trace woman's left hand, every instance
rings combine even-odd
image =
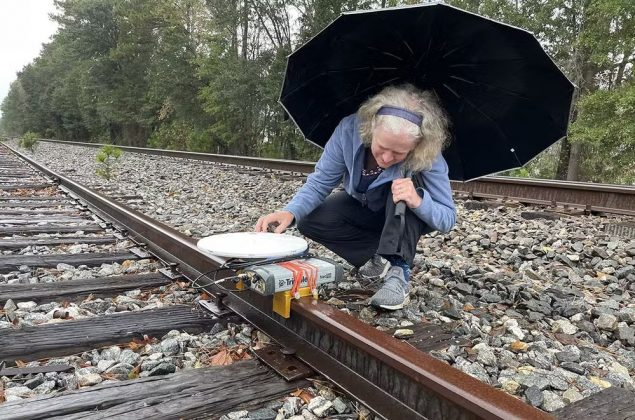
[[[399,178],[394,180],[393,180],[391,188],[394,203],[401,201],[405,201],[406,205],[410,208],[416,208],[421,205],[422,199],[417,192],[411,178]]]

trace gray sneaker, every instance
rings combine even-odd
[[[377,279],[383,279],[391,266],[389,262],[386,259],[379,255],[376,254],[362,266],[358,269],[358,275],[364,279],[376,280]]]
[[[405,281],[402,267],[391,267],[386,275],[384,284],[370,299],[370,304],[373,306],[389,310],[395,310],[403,308],[403,306],[409,302],[409,293],[410,285]]]

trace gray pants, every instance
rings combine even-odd
[[[378,211],[372,211],[345,192],[339,192],[332,194],[310,214],[298,222],[297,226],[299,231],[305,236],[322,244],[332,251],[346,260],[355,267],[360,267],[375,254],[387,257],[397,256],[403,258],[411,267],[415,255],[417,242],[427,225],[407,208],[405,215],[405,229],[400,238],[400,218],[394,216],[395,206],[389,186],[387,186],[388,191],[385,207]]]

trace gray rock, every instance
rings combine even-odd
[[[17,305],[18,309],[26,311],[31,311],[37,307],[37,303],[32,301],[27,301],[29,302],[19,302]]]
[[[625,341],[632,345],[635,344],[635,329],[630,327],[624,322],[619,322],[617,330],[617,337],[621,340]]]
[[[626,322],[631,323],[635,322],[635,307],[628,307],[621,309],[618,314],[619,319]]]
[[[414,331],[411,329],[398,329],[394,332],[393,337],[403,339],[408,338],[414,336]]]
[[[307,408],[314,414],[319,418],[326,417],[331,410],[333,405],[332,402],[320,396],[318,396],[310,400]]]
[[[516,368],[520,365],[517,359],[515,354],[508,350],[502,349],[498,355],[498,360],[500,368]]]
[[[556,358],[557,358],[559,362],[575,362],[579,361],[580,357],[579,353],[576,353],[568,351],[564,351],[556,353]]]
[[[584,375],[586,371],[584,367],[583,367],[577,363],[569,362],[564,362],[560,364],[562,368],[577,374],[580,375]]]
[[[577,327],[567,320],[556,320],[552,325],[552,331],[556,333],[562,333],[571,335],[576,333],[578,329]]]
[[[301,409],[304,404],[302,399],[297,397],[290,397],[285,399],[284,403],[281,409],[283,414],[286,416],[291,416],[297,414]]]
[[[332,401],[333,405],[333,407],[338,414],[343,414],[348,412],[349,411],[349,407],[339,396]]]
[[[544,400],[541,408],[548,412],[552,412],[556,410],[564,407],[565,405],[564,401],[555,393],[550,391],[544,391],[543,394]]]
[[[112,360],[116,361],[118,360],[121,353],[121,349],[117,346],[113,346],[111,347],[103,350],[100,354],[100,360]]]
[[[523,373],[518,373],[511,378],[522,386],[527,388],[534,387],[540,390],[544,390],[548,388],[550,384],[549,380],[542,375],[531,373],[527,374]]]
[[[161,342],[161,351],[166,355],[174,355],[180,352],[180,346],[178,341],[172,337]]]
[[[90,386],[95,385],[102,382],[103,378],[97,373],[88,372],[84,373],[80,373],[79,371],[76,371],[77,382],[79,386]],[[82,370],[84,369],[80,369],[80,371]]]
[[[568,389],[568,390],[564,392],[562,396],[563,400],[566,404],[570,404],[583,399],[583,395],[579,393],[577,389],[574,387],[572,387]]]
[[[28,380],[24,383],[24,386],[28,387],[29,389],[33,389],[45,382],[45,378],[42,374],[38,374],[37,376],[32,379]]]
[[[277,412],[276,412],[270,408],[261,408],[250,412],[247,416],[250,420],[272,420],[276,418],[277,416]]]
[[[487,366],[496,366],[497,362],[497,359],[492,349],[487,344],[483,343],[478,343],[480,344],[475,345],[472,349],[477,352],[477,361]]]
[[[114,360],[100,360],[97,364],[97,367],[101,373],[105,371],[116,364],[118,362]]]
[[[165,362],[163,362],[154,368],[149,372],[149,376],[157,376],[169,374],[174,373],[176,370],[176,366],[173,364]]]
[[[130,349],[124,349],[121,353],[118,358],[119,362],[134,365],[140,360],[140,356],[136,353]]]
[[[6,388],[4,392],[5,397],[17,397],[22,398],[29,397],[32,395],[33,391],[29,388],[26,386],[16,386],[18,387]]]
[[[474,287],[468,284],[464,283],[458,283],[454,286],[454,290],[456,290],[460,292],[461,293],[470,295],[473,293]]]
[[[40,385],[34,389],[34,392],[39,395],[46,394],[54,390],[56,385],[56,381],[52,380],[49,380],[44,382]]]
[[[132,365],[124,363],[119,363],[107,369],[105,373],[114,376],[116,379],[123,380],[129,379],[130,374],[134,368]]]
[[[496,303],[501,301],[502,299],[499,294],[494,293],[486,292],[488,293],[483,293],[480,298],[489,303]]]
[[[545,315],[551,315],[552,310],[551,305],[545,302],[533,299],[525,303],[526,306],[530,311],[537,312],[541,313]]]
[[[543,391],[539,389],[539,388],[535,386],[530,386],[532,387],[527,388],[525,392],[525,396],[527,400],[531,405],[535,407],[539,407],[544,402]]]
[[[482,365],[476,362],[472,363],[465,359],[459,356],[455,362],[455,367],[459,369],[465,373],[478,379],[488,384],[492,384],[490,378],[487,372]]]
[[[593,322],[599,329],[609,331],[615,331],[617,328],[618,320],[616,316],[607,313],[603,313]]]
[[[628,265],[616,270],[614,274],[618,279],[622,279],[626,277],[631,274],[635,273],[635,267],[631,265]]]
[[[312,412],[305,408],[305,409],[302,410],[301,415],[304,420],[316,420],[319,418],[312,413]]]

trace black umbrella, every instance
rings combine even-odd
[[[452,120],[452,144],[443,152],[450,169],[450,179],[466,180],[521,166],[552,144],[566,135],[570,108],[574,87],[553,62],[530,32],[476,15],[448,5],[432,4],[343,14],[313,38],[289,56],[280,102],[308,140],[323,147],[342,118],[356,111],[365,100],[386,86],[407,82],[425,90],[434,90]]]

